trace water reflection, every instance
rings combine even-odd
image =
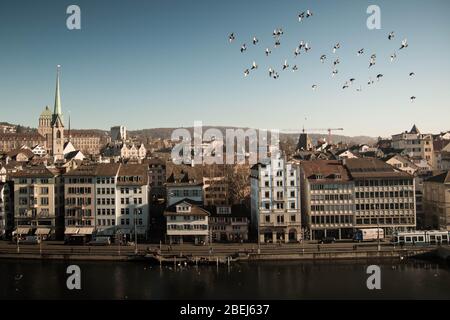
[[[2,261],[0,268],[0,299],[183,299],[450,299],[450,269],[448,265],[417,261],[350,262],[274,262],[239,264],[216,266],[151,266],[145,263],[119,263],[81,262],[77,263],[82,271],[82,291],[69,291],[66,287],[66,269],[69,263],[52,261]],[[367,275],[365,270],[369,264],[378,264],[381,268],[382,290],[369,291],[366,286]]]

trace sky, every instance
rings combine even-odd
[[[112,126],[121,124],[130,129],[193,126],[195,120],[207,125],[286,129],[343,127],[343,135],[388,136],[411,128],[414,123],[424,132],[438,132],[450,129],[450,40],[450,1],[444,0],[229,0],[225,1],[211,0],[79,0],[63,1],[1,0],[0,5],[0,121],[36,127],[39,115],[47,104],[53,109],[56,65],[61,64],[61,99],[65,120],[70,110],[72,127],[108,129]],[[76,3],[81,9],[81,30],[68,30],[66,26],[66,7]],[[367,7],[373,3],[381,8],[381,30],[369,30],[366,25]],[[294,58],[293,51],[301,40],[307,41],[313,49]],[[280,47],[275,49],[272,31],[281,26],[284,31]],[[297,14],[308,9],[313,12],[313,16],[299,23]],[[285,59],[300,69],[296,72],[281,70]],[[337,77],[331,78],[332,60],[340,58]],[[259,67],[246,78],[242,72],[256,62]],[[279,79],[270,79],[267,71],[270,66],[279,72]],[[366,81],[380,73],[385,76],[370,87]],[[369,70],[368,65],[371,53],[377,54],[377,64]],[[342,86],[350,78],[357,79],[353,86],[343,91]],[[403,38],[408,39],[409,47],[398,51]],[[342,48],[334,55],[331,48],[339,41]],[[237,39],[230,44],[227,37],[233,31]],[[395,31],[395,38],[391,42],[386,37],[390,31]],[[263,52],[269,45],[273,53],[267,58]],[[391,64],[389,56],[396,51],[398,59]],[[257,47],[250,43],[254,34],[259,40]],[[248,48],[245,53],[240,53],[240,46],[245,42]],[[357,58],[356,51],[365,47],[365,54]],[[328,55],[323,65],[319,59],[322,54]],[[412,95],[418,97],[414,103],[409,100]],[[410,80],[409,72],[415,72],[416,76]],[[319,87],[314,91],[310,88],[314,83]]]

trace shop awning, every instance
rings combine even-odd
[[[50,234],[51,230],[50,228],[37,228],[35,232],[35,235],[46,235]]]
[[[17,228],[13,233],[13,234],[17,234],[21,235],[28,234],[31,228],[21,227]]]
[[[71,235],[78,234],[79,228],[73,227],[66,227],[65,232],[66,235]]]
[[[79,228],[79,230],[78,234],[83,235],[91,235],[94,231],[94,227],[81,227],[83,228]]]

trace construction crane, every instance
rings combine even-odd
[[[333,131],[342,131],[345,129],[341,128],[319,128],[307,129],[303,128],[301,131],[301,133],[310,132],[316,132],[320,131],[321,132],[325,131],[328,132],[328,143],[331,144],[331,136]],[[281,130],[281,132],[286,133],[300,133],[299,130],[294,130],[288,129],[286,130]]]

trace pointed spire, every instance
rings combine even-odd
[[[416,125],[414,124],[411,130],[410,129],[410,134],[420,134],[420,132]]]
[[[60,96],[60,87],[59,83],[60,71],[61,66],[59,65],[57,65],[57,72],[56,85],[55,100],[53,116],[53,123],[59,115],[59,118],[60,116],[62,121],[61,101]]]

